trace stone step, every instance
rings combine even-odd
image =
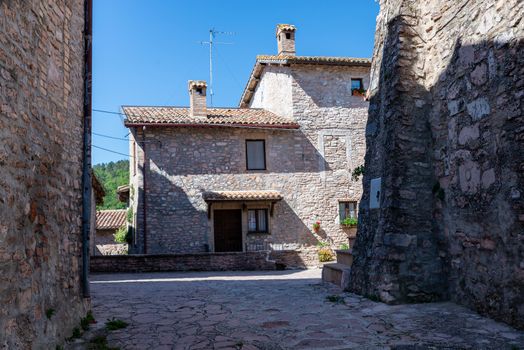
[[[350,250],[336,250],[337,262],[337,263],[344,264],[350,266],[352,265],[353,259],[352,251]]]
[[[349,288],[349,284],[350,272],[351,268],[347,265],[338,263],[330,263],[324,265],[322,271],[322,281],[333,283],[339,286],[344,290]]]

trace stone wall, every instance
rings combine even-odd
[[[91,255],[120,255],[128,253],[128,243],[115,243],[115,239],[114,235],[117,230],[115,229],[110,229],[104,230],[98,229],[95,235],[91,239],[91,243],[94,245],[91,251]]]
[[[71,335],[72,328],[78,325],[89,305],[87,299],[83,299],[81,288],[81,216],[82,212],[81,187],[84,80],[84,2],[80,0],[29,1],[0,1],[0,252],[0,349],[51,349]]]
[[[522,328],[524,324],[524,204],[523,101],[524,71],[523,40],[524,34],[523,3],[518,1],[453,1],[381,1],[381,11],[378,19],[371,82],[371,99],[366,137],[367,147],[363,195],[360,207],[360,219],[352,272],[352,289],[359,293],[377,296],[385,302],[412,302],[450,299]],[[381,177],[380,209],[370,209],[370,180]]]
[[[268,260],[268,253],[263,251],[257,252],[206,253],[180,254],[144,255],[100,256],[92,257],[91,262],[91,272],[99,273],[122,272],[148,272],[171,271],[223,271],[246,270],[275,270],[275,263]]]

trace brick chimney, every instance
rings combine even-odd
[[[286,55],[295,56],[296,52],[295,47],[295,34],[296,28],[294,25],[286,24],[277,24],[276,34],[278,46],[278,55]]]
[[[207,85],[205,81],[195,80],[191,80],[188,82],[188,86],[190,97],[190,116],[207,116],[206,91]]]

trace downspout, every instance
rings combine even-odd
[[[92,0],[85,0],[84,3],[84,66],[84,97],[83,120],[83,155],[82,184],[83,193],[82,196],[82,277],[81,275],[82,290],[84,298],[89,298],[90,294],[88,277],[89,273],[89,239],[91,227],[91,209],[92,193],[91,170],[91,118],[92,80]]]
[[[146,128],[144,125],[142,128],[142,145],[144,161],[143,162],[143,219],[143,224],[144,246],[144,254],[147,254],[147,199],[146,201],[147,185],[146,177],[147,169],[147,164],[145,132]]]

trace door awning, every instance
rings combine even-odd
[[[227,201],[271,201],[273,202],[282,200],[283,198],[280,192],[272,190],[259,190],[255,191],[209,191],[203,193],[203,198],[206,202]]]

